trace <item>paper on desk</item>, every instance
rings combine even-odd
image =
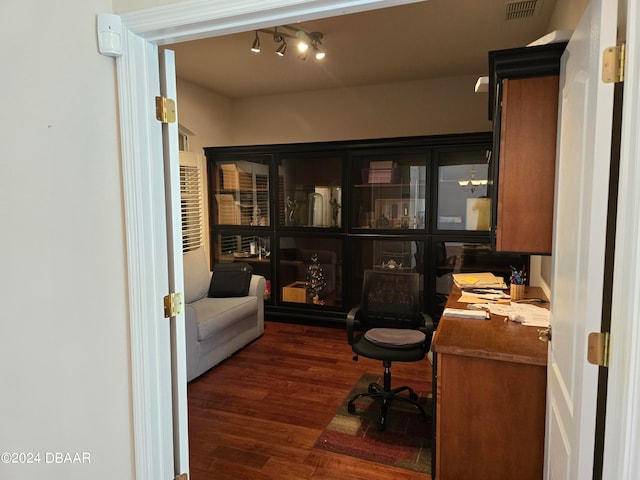
[[[529,304],[512,303],[508,304],[478,303],[469,308],[488,310],[493,314],[507,317],[511,320],[526,326],[549,327],[550,323],[550,312],[548,309]]]
[[[456,285],[461,288],[473,287],[477,288],[482,287],[506,289],[506,285],[503,279],[495,276],[492,272],[479,272],[477,273],[454,273],[452,276]]]
[[[496,293],[479,293],[475,292],[463,291],[462,295],[458,298],[458,302],[465,303],[475,303],[483,301],[499,302],[502,301],[509,301],[510,296],[498,290],[489,290],[489,292],[498,292]]]
[[[451,308],[445,308],[443,315],[444,316],[456,317],[460,318],[483,319],[489,319],[489,312],[482,310],[470,310]]]

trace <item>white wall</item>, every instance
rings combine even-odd
[[[353,88],[320,90],[312,92],[256,97],[233,101],[233,144],[241,145],[344,140],[491,131],[491,125],[487,117],[487,94],[474,94],[474,86],[477,76],[455,77]]]
[[[460,133],[485,132],[493,129],[487,113],[487,93],[474,93],[473,89],[477,76],[461,76],[445,78],[343,89],[329,89],[302,93],[255,97],[232,100],[183,80],[178,80],[178,122],[196,134],[190,138],[189,151],[202,153],[202,147],[215,146],[269,144],[344,140]]]
[[[590,0],[556,0],[556,3],[552,17],[549,23],[548,31],[550,32],[556,30],[573,30],[578,23]]]
[[[2,115],[0,119],[0,219],[1,231],[0,288],[2,304],[0,327],[0,452],[39,452],[41,464],[0,464],[0,478],[16,480],[133,479],[132,422],[122,192],[119,151],[114,60],[97,54],[95,14],[112,10],[111,0],[67,0],[63,2],[4,0],[0,4],[2,23],[0,62],[2,66]],[[48,453],[90,454],[90,463],[58,465],[46,462]]]
[[[231,100],[187,81],[178,79],[177,83],[178,95],[178,121],[180,125],[185,127],[192,133],[189,137],[189,151],[204,155],[203,148],[214,145],[227,145],[232,142],[233,134],[232,120],[233,116],[233,105]]]

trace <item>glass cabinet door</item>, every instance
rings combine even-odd
[[[254,274],[265,276],[266,284],[265,300],[271,300],[271,282],[272,276],[271,257],[271,237],[263,235],[246,233],[236,233],[226,232],[214,236],[212,244],[213,245],[214,263],[245,262],[251,266]]]
[[[437,152],[438,183],[436,224],[435,229],[440,230],[489,231],[491,207],[489,173],[488,154],[486,148],[478,148],[465,151]]]
[[[278,222],[279,226],[294,227],[338,228],[342,226],[342,175],[343,155],[329,153],[323,154],[301,154],[293,156],[282,156],[278,162]]]
[[[415,239],[411,240],[388,237],[388,238],[369,239],[355,238],[351,240],[351,254],[350,258],[351,266],[351,279],[350,283],[351,289],[350,305],[357,305],[361,303],[362,284],[365,270],[376,270],[406,273],[419,273],[421,278],[420,285],[420,294],[423,299],[425,258],[424,253],[425,245],[424,241]]]
[[[269,164],[270,156],[250,156],[245,159],[223,160],[216,160],[213,171],[209,175],[211,196],[212,214],[215,225],[237,225],[270,226],[270,212],[269,193],[270,183]]]
[[[281,287],[280,300],[285,302],[334,307],[342,307],[342,240],[338,238],[318,238],[286,236],[280,238],[278,256],[279,260],[278,264],[279,282]]]
[[[354,154],[352,158],[351,179],[352,186],[351,199],[351,225],[353,229],[373,229],[386,230],[409,229],[425,229],[426,217],[427,179],[426,155],[423,151],[418,153],[392,154],[377,153],[373,154]]]

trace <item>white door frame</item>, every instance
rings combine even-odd
[[[161,414],[172,395],[166,395],[165,373],[170,370],[168,358],[157,337],[154,323],[163,320],[163,298],[168,292],[168,275],[165,196],[162,160],[162,132],[160,124],[155,120],[154,99],[159,93],[158,45],[252,30],[275,25],[412,3],[416,0],[284,0],[209,1],[192,0],[121,15],[123,23],[123,55],[117,59],[118,94],[126,233],[131,353],[133,426],[136,479],[143,480],[175,477],[172,466],[173,451],[166,452],[167,439],[173,436],[172,419]],[[189,439],[178,436],[175,440],[178,449],[185,451]]]
[[[135,461],[136,479],[171,478],[156,472],[163,456],[173,452],[161,452],[156,438],[171,432],[171,422],[154,416],[152,405],[158,401],[157,371],[159,367],[154,339],[149,337],[149,324],[162,317],[161,298],[166,292],[166,232],[158,227],[165,222],[164,188],[160,179],[153,177],[150,165],[162,158],[162,140],[154,120],[153,105],[148,100],[156,95],[158,80],[157,45],[253,30],[259,28],[412,3],[417,0],[248,0],[241,2],[230,0],[212,2],[189,0],[121,15],[125,26],[124,55],[117,60],[119,105],[128,264]],[[621,171],[612,316],[612,352],[610,364],[604,461],[604,478],[633,478],[632,473],[640,471],[640,461],[635,455],[640,446],[640,429],[634,428],[640,422],[640,326],[636,320],[640,317],[640,241],[638,222],[640,215],[640,193],[637,189],[640,167],[635,160],[640,156],[639,140],[635,134],[640,123],[639,66],[640,54],[631,47],[640,44],[637,28],[640,23],[638,0],[625,0],[628,6],[627,55],[621,160]]]
[[[628,479],[637,478],[640,471],[640,460],[637,454],[640,449],[640,359],[640,276],[640,192],[638,185],[640,174],[640,138],[637,133],[640,128],[640,47],[640,9],[639,0],[628,0],[626,4],[626,55],[619,182],[611,322],[611,338],[608,380],[603,470],[603,479]]]

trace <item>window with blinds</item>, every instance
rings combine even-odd
[[[199,155],[185,155],[185,151],[180,153],[180,190],[181,206],[182,228],[183,252],[185,253],[196,249],[205,244],[205,219],[204,192],[204,173],[202,163]]]

